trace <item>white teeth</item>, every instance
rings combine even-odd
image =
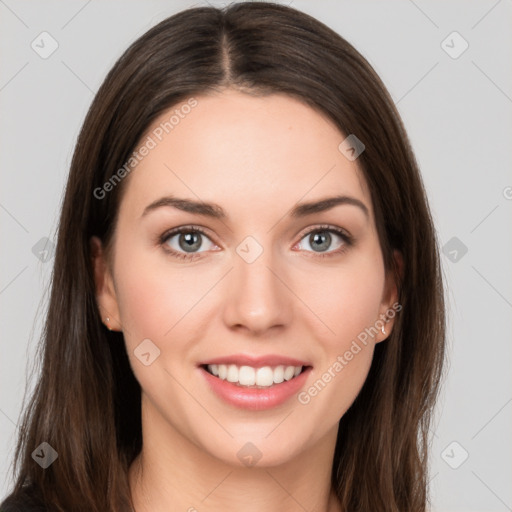
[[[227,375],[227,366],[225,365],[210,365],[208,366],[213,368],[214,366],[216,370],[218,367],[218,377],[223,380],[225,380]]]
[[[302,366],[286,366],[281,365],[273,368],[269,366],[259,368],[255,368],[248,366],[237,366],[232,364],[228,365],[220,364],[206,365],[209,372],[223,380],[245,386],[252,386],[269,387],[274,384],[278,384],[292,379],[300,374],[302,370]]]
[[[227,369],[227,375],[226,380],[233,383],[238,381],[239,376],[239,372],[237,367],[234,365],[229,365]]]
[[[284,373],[284,378],[285,380],[289,380],[294,377],[295,367],[291,366],[289,366],[285,368]]]
[[[246,385],[248,386],[255,385],[256,381],[256,373],[255,369],[248,366],[242,366],[238,371],[238,382],[242,385]],[[235,371],[237,370],[236,365],[233,370]]]
[[[282,383],[284,380],[284,365],[283,367],[282,365],[275,368],[273,374],[273,379],[274,383]]]
[[[255,384],[259,386],[270,386],[274,384],[273,378],[274,374],[272,368],[267,366],[268,367],[262,367],[257,369],[255,373],[256,377],[255,380]],[[243,384],[242,380],[240,378],[240,383]],[[251,372],[255,370],[251,368]]]

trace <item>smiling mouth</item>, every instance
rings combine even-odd
[[[229,382],[238,387],[258,389],[267,389],[280,384],[294,379],[311,366],[287,366],[283,365],[271,366],[265,366],[257,368],[249,366],[240,366],[232,364],[206,364],[200,366],[207,372],[217,378]]]

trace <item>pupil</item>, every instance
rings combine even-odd
[[[315,242],[311,244],[314,248],[314,245],[318,243],[320,245],[316,246],[319,247],[321,251],[328,249],[328,248],[330,244],[331,237],[329,233],[324,231],[325,232],[318,232],[312,235],[312,240]]]
[[[179,244],[182,249],[188,252],[190,249],[195,250],[199,249],[201,245],[201,241],[199,237],[198,233],[182,233],[179,239]]]

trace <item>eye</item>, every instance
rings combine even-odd
[[[208,245],[215,247],[215,244],[209,239],[204,230],[198,227],[192,226],[187,226],[171,230],[162,235],[160,242],[168,252],[179,258],[189,259],[193,259],[200,254],[199,249],[204,247],[205,251],[212,249]],[[204,244],[203,239],[207,239],[209,243]]]
[[[201,257],[201,252],[206,252],[217,246],[211,240],[203,229],[197,226],[185,226],[168,231],[161,236],[159,240],[164,249],[173,256],[181,259],[192,260]],[[302,240],[305,239],[307,243],[312,249],[311,251],[306,249],[306,252],[312,252],[315,256],[322,257],[328,257],[337,255],[346,251],[354,242],[353,237],[341,229],[336,227],[325,225],[327,226],[318,226],[306,232],[302,237],[300,242],[294,246],[303,251]],[[341,243],[337,249],[328,251],[333,241],[333,233],[335,239],[341,240]],[[205,244],[204,239],[209,241]],[[199,249],[204,249],[204,251],[199,251]]]
[[[339,228],[337,228],[330,226],[320,226],[306,232],[301,240],[305,240],[307,245],[313,249],[307,252],[313,252],[320,257],[331,256],[345,252],[353,243],[353,239],[350,235]],[[337,249],[329,251],[329,247],[333,244],[333,233],[335,238],[341,239],[341,243]],[[303,249],[301,241],[295,246]]]

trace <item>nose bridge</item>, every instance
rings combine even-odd
[[[265,245],[249,235],[236,248],[236,253],[234,257],[234,267],[230,275],[228,298],[225,311],[225,322],[232,326],[241,325],[252,331],[263,331],[273,326],[285,324],[288,319],[290,298],[287,293],[286,288],[276,276],[279,272],[279,266],[269,241],[270,237],[266,238]]]

